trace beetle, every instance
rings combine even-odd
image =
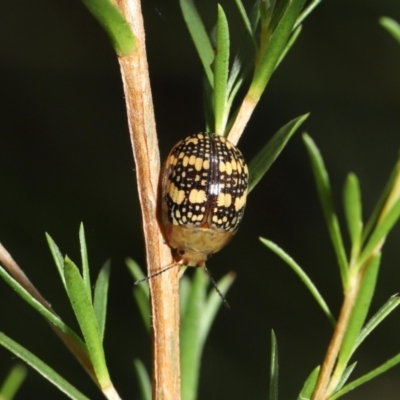
[[[174,250],[175,259],[185,266],[204,266],[207,259],[226,245],[237,231],[243,216],[247,197],[249,173],[247,165],[242,154],[238,148],[225,138],[217,134],[200,132],[189,136],[177,143],[169,153],[164,166],[161,179],[161,222],[167,244]]]

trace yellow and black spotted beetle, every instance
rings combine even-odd
[[[249,175],[247,166],[241,151],[224,137],[210,133],[197,133],[183,139],[174,146],[167,157],[162,174],[161,191],[162,211],[162,224],[166,240],[169,246],[175,250],[175,256],[183,265],[192,266],[202,266],[209,257],[223,248],[230,240],[236,232],[242,219],[246,202]]]

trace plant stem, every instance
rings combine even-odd
[[[259,99],[254,99],[247,95],[244,99],[240,107],[239,112],[231,129],[227,137],[229,141],[236,145],[238,142],[252,114],[257,104]]]
[[[341,371],[336,371],[331,378],[332,372],[340,350],[340,347],[350,319],[366,269],[369,268],[371,262],[381,250],[386,238],[385,236],[371,252],[368,258],[360,269],[353,274],[349,274],[350,280],[346,286],[345,291],[345,297],[337,324],[330,344],[328,348],[320,374],[313,395],[312,400],[325,400],[334,392],[341,377]],[[398,200],[400,196],[400,169],[398,169],[397,174],[378,219],[377,226],[378,229],[380,223]],[[351,262],[351,265],[357,265],[357,263]]]
[[[361,273],[357,273],[349,286],[349,290],[346,291],[344,300],[336,326],[323,363],[316,387],[311,400],[327,400],[327,390],[331,374],[339,353],[346,329],[359,291],[361,279]]]
[[[135,160],[138,189],[142,213],[148,271],[148,276],[153,274],[172,262],[171,251],[164,243],[157,217],[160,165],[159,154],[146,53],[145,48],[145,37],[140,0],[117,0],[118,5],[130,25],[136,39],[136,49],[133,54],[119,59],[125,95],[132,148]],[[151,294],[153,347],[153,371],[152,388],[154,400],[180,400],[179,328],[179,311],[178,282],[179,268],[174,268],[149,281]]]

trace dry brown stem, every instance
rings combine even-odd
[[[227,137],[235,146],[238,142],[255,108],[259,101],[253,99],[246,95],[242,103],[238,114]]]
[[[148,270],[150,276],[172,261],[170,250],[164,243],[157,218],[157,209],[160,162],[154,115],[145,47],[145,36],[140,4],[140,0],[119,0],[118,4],[126,19],[130,24],[136,40],[136,50],[132,55],[119,58],[127,109],[129,127],[132,146],[136,167],[136,174],[142,214]],[[179,324],[178,278],[179,268],[174,268],[150,281],[152,315],[153,349],[153,400],[180,400]]]

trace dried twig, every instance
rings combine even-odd
[[[122,77],[125,94],[132,147],[135,159],[137,181],[142,213],[148,270],[150,276],[172,261],[170,249],[164,244],[157,218],[159,174],[160,170],[159,152],[158,147],[145,46],[145,39],[140,0],[119,0],[118,4],[133,31],[136,41],[136,50],[132,55],[119,58]],[[180,396],[179,332],[178,268],[174,268],[154,279],[150,280],[153,338],[153,399],[179,400]]]

